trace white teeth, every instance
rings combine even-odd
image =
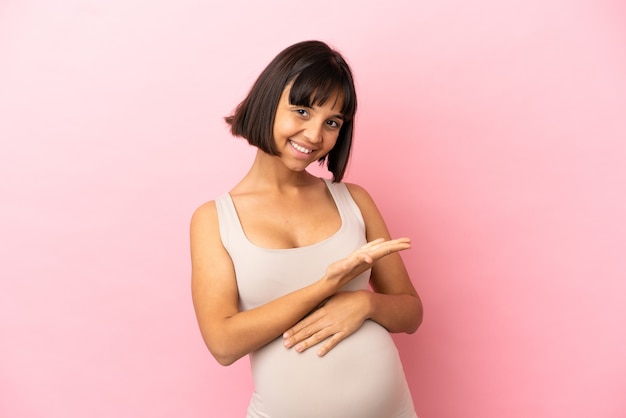
[[[312,150],[310,150],[301,146],[290,140],[290,144],[297,150],[303,153],[304,153],[308,154],[312,152]]]

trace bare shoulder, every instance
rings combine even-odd
[[[215,201],[208,201],[197,208],[194,212],[191,218],[190,229],[190,235],[193,254],[194,249],[203,249],[210,245],[221,244],[219,229],[219,224],[217,212],[217,207]]]
[[[222,242],[216,205],[215,201],[209,201],[196,209],[192,216],[190,230],[190,241],[192,272],[192,290],[195,306],[200,307],[209,299],[215,297],[221,300],[228,300],[231,310],[236,302],[236,287],[233,264],[227,251]],[[212,301],[213,306],[221,306],[222,302]]]
[[[350,194],[361,210],[363,212],[368,212],[372,210],[378,212],[376,205],[373,199],[366,189],[359,185],[351,183],[345,183],[347,187]]]
[[[216,204],[214,200],[205,203],[200,206],[193,212],[191,220],[191,226],[192,230],[196,227],[201,225],[205,225],[217,222],[217,209]]]

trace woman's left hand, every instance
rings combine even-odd
[[[317,351],[318,356],[324,356],[341,341],[359,329],[367,317],[369,309],[369,291],[364,290],[351,292],[340,292],[332,296],[321,306],[284,333],[283,335],[285,348],[293,348],[297,351],[301,352],[323,341],[326,341]]]

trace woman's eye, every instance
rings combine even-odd
[[[328,119],[327,124],[333,128],[339,128],[340,126],[338,122],[334,120],[329,120]]]
[[[299,115],[304,116],[308,116],[308,112],[304,109],[296,109],[296,111]]]

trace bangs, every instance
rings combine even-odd
[[[329,67],[327,63],[321,63],[321,65],[311,65],[303,69],[300,73],[295,76],[290,90],[289,101],[292,105],[309,107],[316,106],[321,106],[330,100],[335,103],[341,98],[343,99],[340,111],[346,121],[353,118],[356,108],[356,95],[351,80],[347,79],[338,65],[336,68]]]

